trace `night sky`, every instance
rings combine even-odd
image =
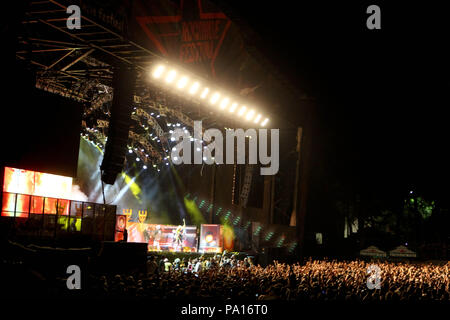
[[[295,7],[273,2],[232,0],[227,2],[262,38],[261,51],[297,86],[316,98],[320,125],[320,133],[315,142],[318,150],[313,156],[324,166],[325,175],[336,177],[353,188],[380,197],[401,197],[411,189],[431,199],[448,199],[449,188],[447,110],[450,104],[449,41],[450,28],[448,12],[440,2],[423,2],[423,7],[404,1],[396,1],[396,5],[379,2],[352,2],[295,1]],[[366,7],[372,3],[381,7],[381,30],[368,30],[366,26]],[[288,114],[295,118],[296,110],[292,107]]]

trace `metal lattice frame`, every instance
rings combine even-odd
[[[85,104],[83,127],[83,134],[95,140],[100,147],[104,145],[109,117],[109,107],[113,96],[112,81],[114,64],[125,64],[134,68],[138,74],[136,88],[135,111],[132,117],[136,124],[130,129],[129,144],[139,146],[135,152],[144,162],[159,163],[167,156],[167,135],[158,123],[164,119],[168,122],[180,122],[186,127],[193,127],[194,118],[206,121],[206,126],[213,124],[217,125],[216,120],[196,104],[160,91],[154,87],[150,88],[144,80],[148,67],[152,62],[164,60],[163,58],[96,21],[82,14],[81,19],[82,29],[67,30],[66,24],[68,16],[66,12],[67,6],[60,1],[48,0],[50,1],[31,1],[23,21],[25,33],[20,35],[16,58],[30,62],[36,69],[36,87],[44,90],[76,100]],[[159,145],[145,133],[150,128],[159,138]],[[149,115],[154,113],[165,116],[158,119]]]

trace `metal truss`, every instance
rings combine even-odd
[[[112,81],[115,65],[125,64],[135,69],[137,73],[136,94],[134,100],[140,119],[132,118],[138,123],[145,123],[167,144],[167,137],[162,134],[158,121],[179,122],[188,127],[193,127],[193,118],[205,120],[207,125],[216,124],[217,119],[213,119],[210,115],[195,104],[153,87],[144,81],[149,65],[156,60],[160,61],[164,59],[146,48],[128,39],[123,35],[85,15],[81,15],[81,29],[69,30],[66,25],[68,15],[66,11],[69,3],[63,0],[30,1],[22,23],[23,27],[18,39],[19,44],[15,58],[27,61],[33,65],[36,71],[36,87],[44,90],[76,100],[85,104],[85,118],[83,122],[83,130],[87,130],[86,117],[91,117],[89,122],[93,124],[93,130],[97,127],[103,130],[107,126],[109,113],[106,106],[111,103],[113,94]],[[160,162],[166,154],[166,146],[154,144],[152,139],[146,139],[141,129],[137,125],[130,129],[130,142],[141,146],[145,150],[138,156],[150,157],[149,162]],[[100,132],[92,137],[98,139],[99,144],[104,144],[104,136],[99,136]],[[164,116],[157,120],[149,115],[153,111]],[[99,109],[106,109],[102,116],[98,119]]]

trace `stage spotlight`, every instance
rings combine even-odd
[[[242,106],[238,113],[238,116],[242,116],[246,110],[247,109],[244,105],[243,108]]]
[[[238,105],[237,103],[233,103],[230,108],[229,111],[231,113],[233,113],[236,109]]]
[[[189,92],[190,94],[194,94],[198,91],[200,84],[197,82],[195,82],[190,88]]]
[[[165,70],[165,66],[161,65],[159,65],[154,69],[153,76],[155,78],[160,78],[161,76]]]
[[[175,70],[171,70],[168,74],[165,81],[168,83],[172,83],[173,81],[176,77],[177,72]]]
[[[177,86],[177,88],[182,89],[187,85],[189,79],[187,78],[189,77],[184,76],[178,81]]]
[[[139,162],[140,160],[140,158],[136,158],[136,161]]]
[[[210,233],[208,233],[205,238],[206,243],[209,243],[207,244],[211,243],[214,239],[212,234]]]
[[[211,104],[215,104],[218,100],[220,97],[220,93],[216,92],[212,97],[210,101]]]
[[[253,118],[255,112],[253,111],[255,110],[250,110],[247,114],[246,116],[246,120],[249,121]]]
[[[144,170],[148,168],[147,167],[145,164],[143,167]]]
[[[228,98],[224,98],[224,100],[223,98],[220,104],[220,108],[222,109],[225,109],[229,102],[229,99]]]
[[[209,92],[209,88],[205,88],[201,94],[200,98],[203,99],[205,99]]]
[[[239,117],[260,126],[266,126],[270,120],[263,114],[259,114],[255,109],[249,109],[243,105],[244,101],[239,102],[240,98],[236,101],[234,96],[222,96],[219,87],[215,87],[214,92],[202,84],[202,80],[189,72],[189,71],[184,72],[175,66],[167,65],[163,60],[160,64],[155,64],[153,69],[150,69],[149,75],[155,79],[160,79],[167,85],[171,84],[180,90],[185,90],[191,95],[196,95],[199,99],[204,100],[210,105],[218,105],[221,110],[228,110],[230,115],[236,112]],[[155,114],[156,119],[161,116]],[[143,127],[148,130],[148,126]],[[168,127],[172,125],[169,123]],[[153,112],[150,114],[153,116]]]
[[[129,149],[129,153],[132,153],[133,152],[132,149]]]

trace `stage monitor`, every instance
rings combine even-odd
[[[204,253],[221,253],[223,244],[223,231],[221,225],[215,224],[202,224],[200,234],[200,241],[199,252]]]
[[[197,226],[185,226],[149,224],[138,222],[126,222],[127,237],[127,241],[132,242],[147,243],[149,251],[162,251],[185,252],[197,252]],[[119,234],[116,238],[117,239],[121,238]]]

